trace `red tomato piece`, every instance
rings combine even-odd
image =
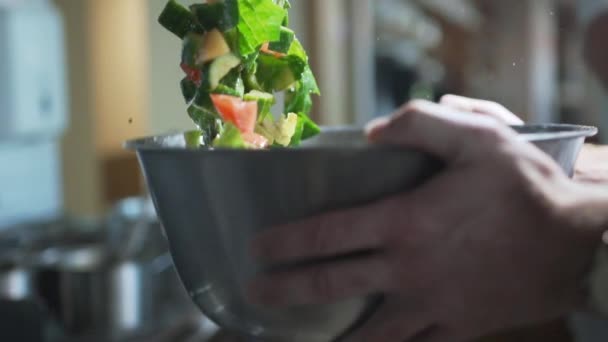
[[[202,73],[199,69],[192,67],[189,66],[184,63],[180,63],[182,64],[180,65],[182,69],[186,74],[189,80],[190,80],[199,86],[201,85],[202,79]]]
[[[241,98],[227,95],[215,94],[211,94],[212,101],[219,113],[225,121],[229,122],[236,126],[242,133],[253,133],[257,119],[258,109],[258,103],[254,101],[247,102],[242,100]]]

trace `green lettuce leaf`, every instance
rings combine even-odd
[[[298,113],[310,114],[313,105],[312,94],[321,95],[315,78],[309,66],[307,66],[304,71],[300,80],[291,88],[286,91],[285,104],[285,112],[289,113],[293,112]]]
[[[238,38],[238,46],[241,57],[247,56],[257,51],[262,44],[280,39],[280,28],[286,16],[286,10],[282,7],[274,3],[273,0],[225,0],[226,4],[228,8],[238,8],[239,17],[237,26]]]

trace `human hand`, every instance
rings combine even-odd
[[[495,102],[470,98],[451,94],[441,97],[440,104],[458,111],[478,114],[493,118],[507,125],[516,126],[524,124],[523,120],[501,104]]]
[[[608,185],[608,146],[586,145],[583,149],[577,163],[575,178],[576,179],[581,182],[599,185]]]
[[[593,225],[579,214],[579,206],[589,201],[580,185],[571,181],[547,155],[521,139],[508,127],[494,119],[471,115],[452,108],[423,101],[417,101],[404,106],[394,117],[380,120],[370,126],[368,133],[371,142],[417,148],[437,156],[447,162],[447,169],[427,184],[411,192],[384,199],[367,206],[329,213],[300,222],[269,230],[256,240],[254,249],[258,257],[267,262],[280,263],[349,255],[358,251],[371,251],[364,256],[259,276],[251,286],[251,301],[270,306],[321,304],[377,293],[385,294],[385,301],[376,314],[347,341],[464,341],[484,334],[557,317],[575,308],[582,300],[581,282],[593,255],[599,231],[588,228]]]
[[[521,119],[505,107],[495,102],[488,101],[470,98],[454,95],[445,95],[440,102],[441,104],[459,111],[468,112],[479,114],[493,118],[505,124],[514,126],[525,124]],[[604,184],[608,185],[608,146],[585,145],[577,164],[575,179],[582,182],[596,184]]]

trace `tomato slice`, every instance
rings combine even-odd
[[[260,51],[266,54],[271,55],[277,58],[281,58],[287,56],[287,54],[282,53],[271,50],[270,51],[269,44],[270,43],[264,43],[262,46]]]
[[[243,133],[242,136],[244,141],[254,147],[259,149],[263,149],[267,147],[268,147],[269,143],[268,139],[263,136],[256,133],[250,132],[248,133]]]
[[[211,94],[212,101],[219,113],[224,120],[233,124],[243,133],[253,133],[254,131],[258,113],[258,103],[254,101],[245,102],[241,98],[227,95],[217,94]]]
[[[182,69],[186,74],[189,80],[200,86],[202,81],[202,74],[201,70],[197,69],[198,68],[191,67],[184,63],[181,63],[180,65]]]

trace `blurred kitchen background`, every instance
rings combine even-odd
[[[146,195],[135,155],[122,149],[122,142],[133,137],[192,128],[178,87],[183,74],[179,68],[180,42],[155,22],[167,0],[0,0],[0,301],[0,341],[36,341],[36,331],[81,341],[146,341],[206,341],[214,334],[217,341],[229,341],[191,305],[173,270],[161,230]],[[314,117],[326,125],[362,124],[376,116],[388,114],[403,102],[413,98],[438,99],[442,94],[453,93],[499,101],[530,122],[563,122],[596,125],[607,131],[606,94],[583,63],[579,2],[574,0],[293,0],[292,25],[309,53],[324,95],[316,100]],[[494,341],[573,341],[565,322],[559,321]],[[606,141],[604,133],[597,140]]]

